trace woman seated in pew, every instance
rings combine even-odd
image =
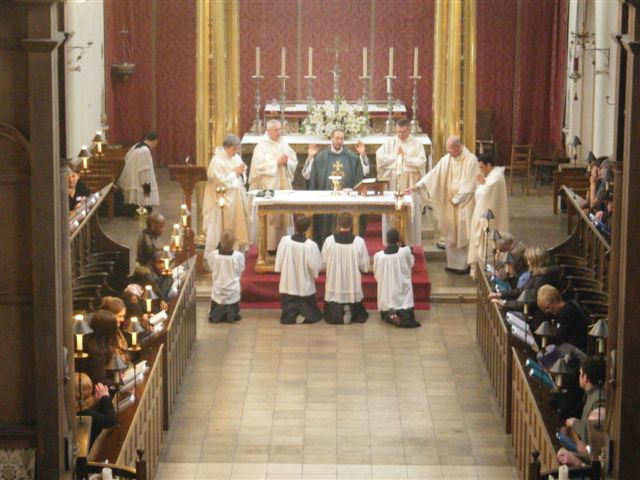
[[[128,343],[123,331],[126,327],[126,320],[125,320],[127,311],[124,301],[118,297],[107,296],[103,298],[99,309],[107,310],[113,313],[116,319],[117,324],[116,335],[116,342],[115,351],[125,362],[129,362],[128,349]]]
[[[89,376],[84,373],[73,376],[75,384],[74,389],[76,393],[76,414],[79,416],[90,416],[92,420],[89,446],[89,450],[97,437],[103,429],[114,426],[117,422],[116,415],[112,401],[110,397],[108,387],[101,383],[98,383],[94,386]],[[78,376],[80,384],[78,387]]]
[[[118,346],[117,331],[118,327],[116,317],[110,310],[100,309],[95,312],[90,323],[93,332],[84,337],[85,351],[89,356],[82,361],[82,369],[90,378],[94,384],[100,383],[110,386],[114,384],[112,372],[108,372],[106,368],[113,355],[116,355]]]
[[[526,303],[530,307],[536,308],[537,291],[543,285],[548,284],[556,287],[560,285],[561,275],[560,268],[552,262],[551,257],[547,249],[541,246],[533,246],[526,249],[524,255],[531,276],[522,287],[507,291],[490,293],[489,298],[494,303],[506,310],[513,311],[522,311],[524,308],[524,302],[520,301],[519,297],[524,294],[530,300]]]
[[[555,342],[562,343],[568,343],[581,350],[586,353],[588,329],[588,319],[579,303],[574,299],[564,302],[558,289],[550,285],[543,285],[538,289],[537,296],[537,305],[540,311],[553,318],[555,325],[558,329],[558,336]]]
[[[146,306],[143,298],[145,295],[145,291],[141,285],[137,284],[129,284],[125,289],[122,295],[122,298],[125,304],[126,309],[125,322],[128,322],[131,317],[137,317],[140,323],[147,331],[151,331],[153,326],[149,323],[150,315],[153,315],[146,312]]]
[[[79,174],[72,169],[68,167],[68,186],[69,208],[69,213],[73,212],[82,199],[84,199],[90,195],[90,190],[80,178]]]

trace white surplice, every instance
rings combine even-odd
[[[424,176],[416,185],[422,191],[428,192],[439,229],[445,240],[447,263],[449,268],[464,270],[467,266],[467,258],[471,227],[471,220],[475,204],[474,195],[477,183],[477,177],[480,173],[477,158],[464,146],[461,154],[455,158],[448,154],[444,155],[431,171]]]
[[[250,230],[247,194],[244,185],[246,181],[246,175],[236,175],[234,169],[243,164],[239,155],[229,156],[222,147],[217,147],[210,162],[207,173],[208,179],[205,189],[203,207],[203,224],[207,230],[207,236],[205,250],[205,256],[218,245],[223,228],[232,230],[238,242],[240,249],[244,249],[249,243]],[[226,203],[224,210],[224,222],[215,189],[223,185],[226,189],[224,196]]]
[[[505,167],[494,167],[486,178],[484,184],[478,184],[474,195],[475,201],[475,206],[471,223],[471,232],[468,256],[468,264],[472,265],[478,260],[485,262],[486,255],[485,248],[487,244],[485,237],[486,236],[487,220],[483,219],[482,215],[490,208],[496,218],[491,220],[488,227],[492,230],[496,229],[500,232],[509,232],[509,214],[507,189],[504,175]]]
[[[409,246],[399,248],[397,253],[385,253],[385,250],[377,252],[374,256],[373,265],[373,270],[377,283],[377,300],[378,310],[381,311],[408,309],[414,307],[414,300],[411,280],[412,268],[414,264],[414,258]]]
[[[243,253],[234,250],[231,255],[222,254],[216,249],[211,252],[206,258],[212,273],[212,288],[211,299],[217,303],[225,305],[235,303],[239,301],[241,296],[240,277],[245,268],[245,258]]]
[[[153,161],[150,149],[147,144],[141,142],[131,147],[125,156],[123,170],[117,181],[117,186],[122,190],[124,197],[124,203],[131,204],[156,207],[160,205],[158,187],[154,171]],[[151,188],[149,196],[144,196],[143,184],[149,184]]]
[[[317,244],[312,240],[307,238],[305,242],[300,242],[292,240],[291,236],[286,236],[281,239],[277,251],[274,270],[281,273],[279,285],[279,292],[286,294],[298,296],[308,296],[316,293],[316,287],[315,282],[323,265],[323,260]]]
[[[333,234],[325,240],[322,250],[322,256],[326,271],[325,296],[325,301],[341,303],[354,303],[363,300],[363,293],[361,281],[361,272],[369,272],[369,257],[364,240],[356,235],[352,244],[337,243]]]
[[[396,136],[387,141],[379,147],[376,153],[377,176],[378,180],[385,180],[389,182],[388,189],[394,192],[398,189],[402,191],[413,186],[425,175],[427,160],[423,145],[411,135],[403,142]],[[420,192],[415,192],[411,195],[414,207],[413,216],[409,225],[409,238],[404,239],[407,244],[413,246],[422,246],[422,204]],[[396,215],[383,215],[383,227],[382,232],[383,242],[386,246],[386,232],[391,228],[396,227]],[[405,157],[397,158],[401,147]]]
[[[256,146],[253,153],[249,175],[250,190],[262,190],[266,189],[277,190],[292,190],[292,183],[297,165],[297,155],[282,138],[278,141],[272,141],[266,133]],[[292,224],[291,215],[269,215],[267,222],[267,250],[275,250],[281,238],[288,233]],[[286,166],[278,165],[278,159],[284,154],[288,156],[288,162]]]

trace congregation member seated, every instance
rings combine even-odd
[[[554,286],[558,286],[561,278],[561,272],[558,266],[553,264],[549,253],[543,246],[536,246],[525,249],[524,256],[531,276],[522,287],[507,291],[490,293],[489,298],[505,310],[511,310],[522,311],[525,304],[517,299],[525,292],[531,301],[526,303],[531,307],[536,307],[537,291],[543,285],[548,284]]]
[[[80,373],[73,376],[75,384],[74,387],[76,394],[76,414],[79,416],[91,416],[91,429],[89,445],[89,450],[97,437],[103,429],[115,426],[117,422],[116,415],[109,393],[108,387],[99,382],[94,386],[89,376],[84,373]],[[78,377],[80,377],[80,385],[78,386]]]
[[[341,212],[337,218],[337,233],[326,238],[322,250],[322,256],[326,271],[324,318],[327,323],[334,324],[364,323],[369,317],[363,303],[363,293],[361,281],[361,272],[369,272],[369,257],[364,240],[352,233],[353,221],[353,215],[349,212]]]
[[[146,307],[142,298],[146,293],[140,284],[129,284],[125,289],[122,296],[126,309],[125,322],[128,322],[131,317],[136,317],[139,319],[140,323],[147,331],[151,331],[151,326],[149,323],[149,315],[146,311]]]
[[[166,228],[166,220],[159,212],[154,212],[148,215],[146,222],[146,227],[141,233],[137,241],[136,267],[145,269],[145,272],[150,271],[154,258],[154,254],[162,250],[162,246],[160,240]]]
[[[233,249],[237,239],[231,230],[224,230],[221,236],[219,247],[208,254],[206,258],[211,271],[212,281],[211,304],[209,314],[209,322],[214,323],[224,322],[233,323],[241,319],[240,310],[240,301],[241,293],[240,278],[245,266],[244,254]]]
[[[85,351],[88,355],[88,358],[83,360],[83,366],[82,370],[88,375],[94,384],[100,383],[110,386],[114,384],[112,373],[107,371],[106,367],[114,354],[116,354],[118,342],[117,337],[117,322],[116,317],[110,310],[100,309],[95,312],[90,323],[93,332],[85,336]]]
[[[159,298],[161,309],[166,310],[168,307],[166,302],[170,300],[177,293],[176,289],[172,289],[174,283],[174,279],[170,272],[166,272],[164,262],[162,258],[162,251],[158,251],[153,254],[153,260],[150,266],[150,272],[144,273],[137,269],[129,279],[129,283],[136,283],[144,287],[148,285],[152,286],[152,295],[154,300]]]
[[[588,426],[588,421],[604,422],[604,408],[606,404],[605,392],[603,387],[606,373],[604,359],[597,356],[582,359],[579,374],[579,383],[585,394],[585,400],[582,412],[581,418],[568,418],[565,422],[565,431],[572,430],[579,438],[575,452],[571,452],[565,448],[561,448],[557,454],[558,461],[562,464],[579,466],[588,461],[589,453],[587,446],[589,445]]]
[[[599,231],[608,242],[610,242],[611,234],[611,220],[613,213],[614,204],[613,199],[613,190],[606,190],[601,192],[602,202],[599,207],[593,209],[589,216],[591,220]]]
[[[116,336],[117,340],[115,348],[115,352],[126,362],[129,362],[128,349],[128,343],[124,333],[126,317],[126,307],[124,301],[118,297],[107,296],[103,298],[99,309],[107,310],[114,314],[117,324]]]
[[[590,176],[590,186],[588,195],[589,207],[598,209],[602,201],[604,191],[608,189],[608,184],[612,179],[612,171],[609,159],[607,156],[602,156],[591,161]]]
[[[507,232],[501,232],[501,238],[496,241],[496,253],[495,260],[496,270],[495,275],[496,279],[502,280],[508,283],[510,288],[517,288],[519,280],[523,273],[527,272],[527,265],[524,257],[524,253],[526,246],[523,242],[515,241],[514,236]],[[512,263],[505,263],[509,251],[513,259]]]
[[[409,247],[404,245],[397,229],[393,228],[386,233],[387,248],[374,254],[373,270],[377,283],[377,306],[382,320],[397,327],[406,328],[412,328],[422,326],[415,318],[413,291],[411,277],[412,270],[414,263],[414,258]]]
[[[72,212],[80,202],[83,199],[90,195],[90,190],[80,178],[79,174],[72,169],[68,168],[68,186],[69,208],[69,212]]]
[[[278,245],[274,270],[281,273],[279,285],[282,312],[280,318],[281,324],[316,323],[322,319],[322,313],[317,305],[315,282],[324,264],[318,246],[313,240],[306,238],[305,234],[311,225],[311,218],[307,216],[300,216],[295,221],[295,234],[290,236],[284,236]]]
[[[565,302],[557,288],[550,285],[543,285],[538,289],[537,296],[537,305],[540,310],[547,315],[552,317],[558,330],[557,343],[568,343],[581,350],[586,353],[588,329],[588,320],[582,308],[575,298]]]

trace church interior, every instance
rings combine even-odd
[[[353,479],[636,479],[640,470],[639,387],[640,293],[633,279],[640,266],[640,227],[633,221],[640,194],[633,186],[640,175],[640,1],[625,0],[0,0],[0,245],[2,252],[0,339],[0,480],[45,479],[242,479],[246,480]],[[313,295],[298,293],[302,268],[285,288],[284,237],[313,249],[323,267],[310,275]],[[405,250],[410,262],[405,278],[382,276],[382,266]],[[345,252],[362,239],[361,266],[333,260],[335,252]],[[285,323],[285,310],[301,298],[306,301],[292,320]],[[325,321],[309,321],[308,302],[324,311]],[[221,181],[213,166],[227,160],[235,162]],[[408,289],[410,299],[396,304],[392,292]],[[336,287],[336,269],[353,283]],[[340,309],[338,325],[328,319],[333,307]]]

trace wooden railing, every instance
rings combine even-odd
[[[594,273],[595,279],[601,282],[604,291],[607,292],[610,252],[611,248],[609,243],[597,229],[580,206],[579,200],[583,200],[575,192],[563,185],[560,191],[567,201],[569,238],[556,247],[549,250],[551,254],[568,253],[580,256],[587,260],[587,265]],[[577,218],[577,224],[573,228],[571,219],[573,211]]]
[[[569,168],[565,167],[560,171],[555,171],[553,174],[553,187],[552,191],[553,205],[553,210],[554,214],[557,214],[558,208],[558,197],[561,189],[564,185],[574,190],[580,195],[586,195],[589,189],[589,181],[587,175],[587,173],[584,168]]]
[[[81,206],[69,219],[70,229],[71,266],[73,279],[81,274],[81,269],[87,263],[87,259],[92,253],[101,252],[120,252],[117,262],[114,267],[114,276],[125,279],[129,274],[129,249],[117,243],[104,233],[100,226],[98,211],[106,200],[113,195],[113,184],[111,183],[100,190],[96,203],[85,208]]]
[[[558,447],[557,440],[551,436],[550,432],[555,432],[562,424],[560,417],[549,405],[550,395],[548,389],[535,381],[530,379],[525,370],[526,355],[513,348],[512,357],[512,385],[513,385],[511,430],[512,436],[512,447],[514,452],[519,479],[529,480],[529,465],[532,450],[536,450],[540,452],[539,460],[543,471],[558,467],[556,452]]]
[[[495,395],[506,433],[511,433],[511,383],[512,353],[512,337],[510,332],[499,308],[488,300],[488,296],[491,291],[489,282],[485,274],[476,274],[477,298],[476,304],[477,308],[476,337],[480,347]],[[484,272],[482,267],[479,263],[476,267],[476,272]]]
[[[118,425],[103,431],[97,438],[92,447],[87,460],[91,462],[105,462],[136,468],[137,450],[144,450],[146,458],[148,478],[153,478],[159,461],[163,430],[163,378],[162,359],[164,355],[164,345],[159,345],[146,353],[141,357],[149,362],[150,368],[143,381],[138,384],[135,391],[136,403],[118,414]]]

